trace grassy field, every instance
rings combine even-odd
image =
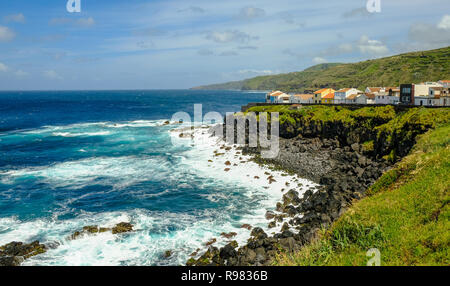
[[[416,83],[426,81],[436,81],[442,79],[450,79],[450,47],[428,51],[408,53],[379,59],[365,61],[356,63],[342,64],[323,64],[311,67],[300,72],[295,72],[284,74],[265,76],[261,76],[241,81],[206,86],[196,87],[199,89],[231,89],[254,90],[272,90],[279,89],[285,92],[310,92],[325,87],[330,87],[337,89],[348,87],[354,87],[362,90],[369,86],[398,86],[402,83]]]
[[[317,240],[293,254],[280,254],[273,265],[366,265],[369,258],[365,255],[370,248],[377,248],[381,254],[381,265],[450,265],[450,125],[448,121],[439,125],[419,137],[412,151],[376,182],[368,191],[368,196],[354,203],[339,220],[335,222],[329,230],[321,232]]]

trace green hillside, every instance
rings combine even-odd
[[[450,79],[450,47],[445,47],[440,49],[425,51],[408,53],[379,59],[347,64],[325,64],[317,65],[299,72],[267,76],[262,76],[235,82],[197,87],[195,89],[231,89],[254,90],[271,90],[278,89],[288,92],[304,92],[313,91],[325,87],[331,87],[335,89],[346,87],[354,87],[362,89],[368,86],[397,86],[403,83],[407,83],[427,81],[436,81],[442,79]]]

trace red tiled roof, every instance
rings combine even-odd
[[[368,87],[368,88],[371,93],[378,92],[383,88],[379,87]]]
[[[322,97],[322,99],[334,99],[334,97],[335,93],[333,92],[331,92]]]
[[[329,89],[330,88],[324,88],[319,90],[315,92],[314,93],[314,94],[321,93],[322,93]]]
[[[293,96],[298,97],[299,97],[304,100],[312,99],[313,97],[313,95],[311,94],[296,94]]]
[[[371,93],[367,93],[365,94],[368,99],[375,99],[375,94]]]

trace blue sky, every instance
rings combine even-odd
[[[306,0],[266,0],[250,1],[238,0],[216,1],[169,0],[155,1],[81,0],[82,13],[69,13],[66,9],[66,0],[15,1],[0,1],[0,90],[75,89],[170,89],[187,88],[198,85],[216,83],[262,75],[301,70],[318,63],[329,62],[353,62],[411,51],[450,46],[450,0],[381,0],[381,13],[369,13],[365,7],[367,0],[314,1]]]

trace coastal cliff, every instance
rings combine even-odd
[[[277,222],[284,221],[281,232],[269,237],[261,228],[254,228],[246,245],[237,248],[235,244],[229,244],[222,248],[211,247],[199,259],[190,259],[187,265],[268,265],[277,264],[290,265],[295,264],[306,265],[305,260],[299,262],[292,257],[306,249],[320,237],[326,233],[344,216],[352,205],[383,185],[388,175],[395,171],[414,147],[418,136],[428,131],[448,125],[450,121],[450,109],[435,109],[413,108],[405,110],[397,110],[392,106],[352,109],[333,106],[314,106],[295,108],[287,106],[260,106],[251,108],[246,112],[280,112],[280,152],[274,159],[266,160],[259,157],[259,148],[243,147],[243,153],[253,154],[255,162],[298,174],[322,185],[318,190],[308,190],[301,198],[296,191],[291,189],[284,194],[283,200],[277,204],[276,212],[267,212],[269,227]],[[352,222],[346,229],[345,238],[368,240],[367,249],[380,244],[374,243],[384,239],[382,227],[378,224],[356,224]],[[448,133],[444,138],[448,145]],[[395,176],[390,183],[394,185]],[[330,239],[336,241],[336,236]]]

